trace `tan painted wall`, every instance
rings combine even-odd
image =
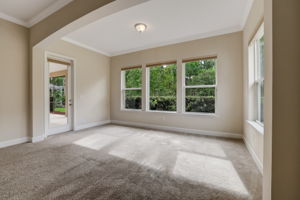
[[[244,118],[243,122],[244,128],[244,138],[245,140],[253,150],[263,166],[263,153],[264,135],[260,133],[251,125],[246,121],[251,119],[251,112],[253,109],[251,108],[250,97],[251,91],[248,84],[249,70],[248,63],[248,46],[259,27],[263,21],[264,13],[264,0],[254,0],[252,7],[243,31],[243,47],[244,69]]]
[[[42,98],[43,94],[43,72],[41,67],[41,59],[47,46],[69,33],[97,20],[122,10],[148,1],[149,0],[121,0],[117,1],[109,0],[76,0],[69,4],[37,24],[30,29],[30,102],[30,108],[31,106],[30,115],[30,127],[33,137],[41,135],[45,125],[41,121],[43,113],[43,102]]]
[[[30,28],[30,41],[32,47],[56,31],[60,29],[88,13],[116,0],[75,0],[56,12]]]
[[[272,12],[273,16],[272,28],[273,38],[273,103],[272,146],[272,200],[280,200],[284,199],[295,200],[300,200],[300,112],[300,61],[299,57],[300,53],[300,4],[300,0],[273,0],[273,8]]]
[[[243,76],[242,71],[242,32],[235,33],[211,38],[203,39],[162,47],[114,57],[112,57],[111,64],[111,119],[124,121],[145,123],[157,125],[171,126],[185,128],[213,131],[220,131],[242,134],[242,80]],[[147,112],[125,111],[120,111],[120,67],[127,66],[174,60],[178,59],[211,55],[218,54],[218,59],[217,74],[218,78],[217,107],[217,116],[199,116],[183,114],[172,114]]]
[[[1,73],[0,83],[0,142],[29,136],[29,93],[29,40],[29,31],[28,29],[10,22],[0,19],[0,75]]]
[[[271,185],[272,177],[272,125],[273,121],[272,117],[273,89],[273,48],[272,44],[273,39],[272,28],[273,30],[272,23],[273,19],[272,14],[272,4],[273,0],[264,0],[264,5],[265,11],[264,15],[265,35],[265,82],[265,122],[264,126],[265,130],[264,135],[264,157],[263,164],[264,168],[263,171],[263,200],[271,200],[271,196],[272,184]]]
[[[43,74],[38,78],[39,84],[38,89],[38,93],[34,96],[33,101],[36,113],[33,115],[37,117],[33,119],[34,128],[33,137],[44,135],[44,129],[45,131],[44,122],[44,85],[43,81],[45,52],[50,52],[73,58],[76,60],[76,66],[74,67],[76,76],[76,94],[75,98],[76,104],[75,111],[77,117],[75,123],[76,126],[84,125],[91,123],[104,121],[110,119],[110,103],[109,99],[110,95],[109,87],[110,79],[109,74],[110,76],[110,58],[108,57],[60,40],[50,45],[45,49],[35,49],[36,53],[35,65],[40,66],[39,71],[35,71],[39,74]]]
[[[71,57],[76,59],[76,64],[75,68],[76,80],[77,109],[77,118],[76,125],[83,125],[89,123],[103,121],[110,119],[110,93],[109,89],[110,79],[110,58],[104,55],[90,51],[66,42],[61,40],[49,46],[46,50],[52,52]]]

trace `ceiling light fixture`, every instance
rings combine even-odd
[[[138,23],[134,25],[135,29],[140,33],[144,32],[147,28],[147,25],[142,23]]]

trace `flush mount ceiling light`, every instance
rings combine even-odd
[[[144,32],[147,28],[147,25],[142,23],[138,23],[134,25],[135,29],[140,33]]]

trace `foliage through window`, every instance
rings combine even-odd
[[[150,82],[149,89],[150,87],[149,102],[149,108],[150,110],[159,111],[176,111],[176,63],[172,64],[167,64],[163,65],[151,66],[149,68]]]
[[[202,59],[183,62],[185,73],[185,112],[208,113],[215,113],[216,88],[216,58],[210,58],[208,59]]]
[[[64,76],[60,76],[58,77],[50,77],[49,91],[50,99],[50,111],[51,113],[55,112],[60,113],[65,113],[66,108],[65,107],[65,100],[66,96],[65,91],[65,83],[66,77]]]
[[[140,67],[133,67],[135,68],[122,69],[122,88],[123,104],[123,108],[128,109],[141,109],[142,105],[142,88],[141,90],[142,82],[142,68]]]

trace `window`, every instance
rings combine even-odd
[[[151,65],[148,65],[147,68],[149,76],[149,110],[156,111],[176,111],[176,75],[176,62],[172,62],[168,63]]]
[[[183,65],[185,73],[184,89],[185,95],[184,102],[185,100],[185,112],[204,113],[215,113],[216,88],[216,57],[212,57],[210,58],[199,59],[185,60],[183,61]]]
[[[136,110],[141,109],[142,105],[142,88],[141,90],[142,82],[142,70],[141,66],[136,66],[138,67],[132,67],[122,68],[121,76],[122,84],[122,108],[125,109],[132,109]]]
[[[252,114],[255,121],[262,125],[263,125],[264,121],[264,34],[263,23],[261,26],[254,37],[249,46],[249,67],[251,68],[253,79],[253,87],[254,91],[252,97],[254,100],[253,107],[254,113]],[[248,74],[251,76],[251,72]],[[250,81],[252,77],[249,77]]]

